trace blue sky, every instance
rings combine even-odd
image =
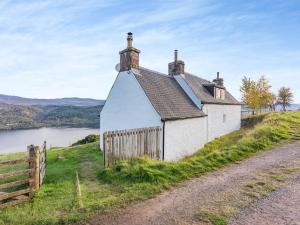
[[[117,74],[114,68],[119,60],[118,52],[126,47],[126,34],[129,30],[134,33],[134,46],[141,50],[140,65],[162,72],[167,73],[167,65],[173,58],[173,49],[179,49],[179,58],[186,62],[186,70],[209,80],[213,79],[218,70],[224,79],[226,87],[238,98],[240,97],[239,88],[243,75],[257,80],[263,74],[270,80],[274,93],[283,85],[291,87],[295,95],[295,102],[300,103],[300,0],[254,0],[250,1],[238,0],[230,0],[144,1],[89,0],[82,1],[74,0],[22,0],[0,0],[0,93],[28,97],[48,98],[67,97],[90,97],[100,99],[105,99]]]

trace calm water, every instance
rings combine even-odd
[[[27,146],[31,144],[37,145],[41,145],[45,139],[47,142],[47,147],[63,147],[68,146],[80,139],[81,139],[90,134],[99,134],[99,129],[79,128],[41,128],[39,129],[20,130],[4,131],[0,131],[0,153],[18,152],[26,150]]]

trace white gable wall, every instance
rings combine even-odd
[[[201,117],[197,118],[193,118],[189,119],[177,120],[166,121],[164,131],[165,129],[165,140],[164,159],[168,161],[175,161],[183,158],[186,156],[191,155],[204,146],[205,143],[207,143],[207,117]]]
[[[125,71],[119,73],[110,92],[108,97],[102,110],[100,114],[100,145],[103,150],[103,133],[107,131],[130,129],[159,126],[162,127],[161,119],[159,115],[150,102],[142,88],[131,71]]]
[[[232,105],[210,104],[204,104],[203,108],[203,112],[208,115],[207,120],[207,132],[208,130],[207,137],[208,141],[210,141],[216,138],[236,130],[240,129],[241,125],[241,106],[239,105]],[[225,116],[225,120],[223,120],[224,118]]]

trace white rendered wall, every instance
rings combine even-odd
[[[147,127],[162,126],[161,118],[154,108],[132,72],[130,71],[125,71],[119,73],[115,81],[107,99],[103,108],[100,114],[100,145],[103,150],[103,133],[107,131],[130,129],[140,128]]]
[[[204,104],[203,108],[203,112],[208,115],[207,120],[208,134],[207,138],[209,142],[217,137],[218,137],[239,129],[240,129],[241,125],[241,106],[239,105],[228,105],[208,104]],[[225,115],[226,119],[224,123],[223,121],[223,115]]]
[[[207,117],[202,117],[198,118],[186,119],[181,120],[165,121],[165,140],[164,159],[168,161],[175,161],[181,159],[186,156],[191,155],[204,146],[205,143],[207,143]]]

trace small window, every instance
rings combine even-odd
[[[227,122],[226,121],[226,114],[223,114],[223,123]]]

